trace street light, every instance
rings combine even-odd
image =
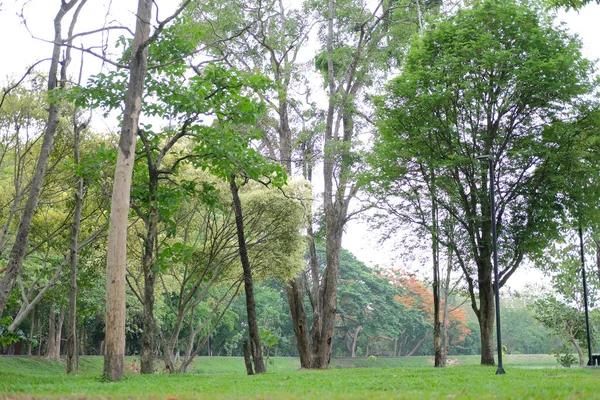
[[[592,366],[595,365],[592,355],[591,341],[590,332],[589,317],[588,300],[587,287],[585,265],[585,256],[584,252],[583,231],[580,223],[578,231],[580,244],[580,251],[582,270],[583,290],[584,302],[585,314],[586,330],[588,353],[588,366]]]
[[[494,160],[492,155],[485,155],[477,157],[478,160],[487,160],[489,169],[490,204],[490,212],[492,231],[493,268],[494,274],[495,305],[496,317],[498,364],[496,374],[505,374],[502,361],[502,351],[500,309],[499,294],[499,281],[498,266],[497,243],[496,218],[494,183]]]

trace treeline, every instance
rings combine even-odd
[[[356,259],[350,252],[342,250],[339,309],[332,355],[336,357],[396,357],[416,355],[433,356],[432,326],[433,320],[433,296],[427,285],[405,271],[386,272],[374,270]],[[561,337],[538,321],[532,304],[541,299],[532,289],[522,294],[511,295],[502,300],[503,343],[508,354],[548,354],[562,345]],[[21,337],[26,338],[3,348],[4,353],[55,357],[66,352],[64,321],[66,300],[64,287],[62,293],[58,291],[50,295],[51,300],[40,303],[22,325]],[[255,299],[261,335],[267,356],[298,356],[291,319],[286,304],[285,289],[281,281],[269,279],[256,286]],[[205,327],[198,337],[202,338],[198,356],[242,356],[247,324],[245,297],[237,295],[232,301],[220,321]],[[91,296],[82,298],[79,311],[80,355],[103,355],[104,315],[102,286],[100,281],[94,292],[93,286],[85,289]],[[477,321],[460,295],[453,295],[450,302],[449,337],[448,355],[469,355],[480,354],[480,341]],[[129,299],[126,341],[126,355],[140,355],[142,347],[143,310],[133,299]],[[187,344],[193,331],[187,326],[182,329],[181,339],[174,350],[177,361],[184,357]],[[214,299],[210,299],[196,310],[197,321],[208,321],[213,310],[209,306]],[[165,312],[157,321],[160,331],[173,329],[173,318]],[[167,310],[170,299],[158,295],[156,309]],[[318,246],[318,258],[324,263],[324,248]],[[154,351],[163,358],[164,349],[158,345]]]

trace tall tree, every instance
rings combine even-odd
[[[150,37],[150,29],[153,2],[149,0],[139,0],[136,15],[136,27],[131,50],[131,58],[129,62],[129,79],[124,101],[125,105],[123,115],[113,190],[109,229],[107,256],[107,271],[106,278],[107,288],[105,356],[104,361],[104,377],[113,381],[123,379],[125,336],[126,244],[131,184],[137,138],[138,124],[141,111],[145,80],[148,67],[148,48],[150,43],[155,41],[167,25],[185,9],[191,0],[183,1],[173,14],[161,22]]]
[[[473,309],[479,320],[482,347],[481,364],[494,365],[493,345],[494,301],[492,285],[492,244],[488,166],[476,158],[483,155],[491,156],[494,165],[497,199],[496,228],[499,233],[500,273],[499,287],[502,287],[526,257],[542,250],[555,234],[559,209],[557,205],[557,186],[550,178],[557,170],[552,154],[565,143],[562,136],[548,137],[548,127],[576,116],[579,112],[573,105],[593,88],[591,63],[580,56],[581,43],[561,29],[553,26],[550,17],[537,10],[509,1],[485,1],[429,28],[411,47],[402,75],[391,83],[388,96],[380,102],[380,134],[374,150],[378,160],[375,165],[379,173],[395,186],[418,181],[418,170],[423,164],[436,171],[436,201],[455,221],[457,231],[450,245],[466,279]]]
[[[2,316],[11,292],[21,274],[22,265],[25,257],[29,241],[29,236],[32,220],[41,194],[44,177],[50,155],[54,145],[55,136],[59,123],[59,114],[63,104],[58,98],[58,90],[64,90],[67,84],[67,70],[70,60],[70,53],[72,42],[72,35],[66,39],[63,38],[62,29],[63,18],[79,3],[71,21],[70,33],[72,34],[72,28],[77,21],[77,15],[87,0],[61,1],[61,6],[54,19],[54,29],[53,48],[47,84],[48,98],[48,117],[43,136],[43,140],[34,175],[30,185],[27,201],[20,219],[15,240],[9,257],[9,261],[5,272],[0,280],[0,316]],[[67,44],[63,60],[61,62],[61,48]]]
[[[126,246],[131,182],[135,156],[136,139],[147,67],[148,42],[150,35],[150,23],[152,16],[152,2],[147,0],[139,0],[136,15],[136,26],[129,68],[130,74],[125,103],[114,182],[111,208],[107,254],[106,289],[106,330],[103,377],[112,381],[122,380],[124,371],[125,334]]]

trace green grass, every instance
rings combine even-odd
[[[256,399],[441,399],[600,399],[600,370],[575,368],[567,369],[558,367],[552,356],[507,355],[505,359],[506,375],[497,376],[493,367],[478,366],[478,356],[452,357],[453,365],[444,369],[433,369],[430,357],[359,359],[333,359],[330,371],[302,371],[298,369],[298,360],[293,358],[277,358],[269,367],[269,373],[257,376],[245,376],[243,359],[234,357],[209,358],[203,356],[196,361],[190,373],[177,375],[162,374],[146,375],[127,374],[123,381],[115,383],[102,382],[99,378],[102,370],[102,357],[83,358],[80,363],[81,371],[71,377],[64,374],[64,364],[37,359],[0,358],[0,399],[64,398],[157,399]]]

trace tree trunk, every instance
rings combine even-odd
[[[449,309],[449,299],[451,278],[452,266],[452,249],[448,248],[447,265],[445,281],[443,287],[443,310],[442,314],[441,337],[441,347],[444,366],[446,366],[449,347],[448,338],[448,331]]]
[[[56,338],[56,317],[54,307],[55,300],[53,299],[50,304],[49,310],[49,318],[48,331],[46,353],[45,357],[48,359],[54,359],[56,352],[55,348],[56,346],[55,336]]]
[[[158,229],[158,208],[152,205],[157,201],[154,197],[158,187],[158,174],[149,165],[151,171],[149,179],[150,194],[149,205],[149,211],[150,211],[146,225],[146,235],[143,252],[142,261],[142,266],[144,277],[143,312],[143,326],[141,354],[140,353],[141,363],[140,373],[144,374],[152,374],[154,370],[153,364],[155,325],[154,315],[155,291],[155,274],[153,270],[154,250]]]
[[[107,379],[113,381],[122,380],[124,371],[126,287],[126,245],[131,183],[135,154],[136,137],[144,87],[144,81],[147,69],[147,53],[153,2],[149,0],[138,0],[136,28],[133,44],[130,66],[130,76],[126,95],[114,182],[110,217],[107,256],[106,289],[106,339],[103,376]]]
[[[64,306],[62,306],[60,312],[57,327],[55,339],[56,345],[56,360],[59,361],[60,359],[61,351],[62,337],[62,333],[64,325],[64,321],[66,316],[66,311]]]
[[[494,356],[493,331],[495,315],[494,302],[494,294],[491,279],[491,268],[478,268],[481,270],[487,270],[487,273],[479,274],[479,295],[480,303],[478,319],[481,336],[481,365],[495,365]]]
[[[67,373],[71,373],[76,368],[77,362],[77,332],[76,328],[77,314],[77,280],[78,258],[78,236],[80,228],[83,201],[84,187],[84,182],[81,177],[78,181],[77,189],[75,195],[75,211],[73,215],[71,230],[71,238],[69,258],[70,266],[69,306],[69,313],[67,327],[68,334],[67,341]],[[74,114],[74,161],[77,166],[80,161],[80,153],[79,149],[80,137],[80,133],[83,129],[83,125],[77,125]]]
[[[291,315],[300,361],[301,368],[308,369],[312,368],[310,341],[309,331],[304,303],[304,298],[302,288],[302,283],[299,277],[298,277],[288,282],[286,289]]]
[[[364,327],[360,326],[356,328],[352,335],[351,355],[352,358],[355,358],[356,356],[357,338],[359,333],[363,328]]]
[[[62,101],[58,100],[50,100],[48,106],[48,118],[37,163],[31,183],[28,197],[19,222],[14,243],[10,254],[5,272],[0,280],[0,317],[2,316],[9,297],[17,281],[21,274],[22,264],[25,257],[29,241],[29,234],[32,220],[38,203],[49,158],[54,145],[54,140],[59,122],[59,117]],[[51,98],[50,93],[59,87],[58,72],[59,68],[61,51],[63,43],[61,22],[63,18],[75,5],[79,0],[61,1],[61,7],[54,20],[54,43],[48,79],[48,93]],[[62,66],[60,87],[64,88],[66,81],[66,69],[70,60],[66,56]]]
[[[598,279],[600,279],[600,241],[595,239],[594,239],[596,255],[596,271],[598,275]]]
[[[582,350],[578,342],[578,340],[572,337],[570,339],[571,344],[572,343],[576,350],[578,355],[579,365],[580,367],[584,367],[585,365],[584,355]]]
[[[435,176],[433,170],[431,173],[431,223],[433,274],[433,285],[434,315],[434,366],[438,368],[442,368],[446,366],[446,361],[443,352],[442,337],[442,326],[443,322],[440,315],[441,300],[440,291],[441,287],[440,270],[439,231],[438,210],[435,195]]]
[[[41,356],[42,351],[43,335],[42,312],[38,312],[39,316],[38,317],[38,344],[37,348],[36,353],[37,356]]]
[[[339,274],[339,269],[343,223],[336,217],[336,213],[331,210],[326,213],[326,253],[327,265],[322,290],[323,307],[322,322],[322,327],[320,332],[316,332],[313,336],[314,356],[314,368],[325,369],[329,367],[335,320],[336,320],[337,288],[337,282]]]
[[[425,335],[413,348],[406,356],[408,357],[412,356],[416,353],[427,338],[430,335]]]
[[[250,353],[249,345],[247,340],[243,340],[243,352],[246,369],[248,375],[252,375],[254,374],[251,360]]]
[[[33,335],[35,324],[35,307],[34,307],[30,315],[30,329],[28,339],[29,339],[27,349],[27,355],[30,356],[32,355]]]
[[[237,185],[235,179],[235,175],[231,175],[230,180],[230,186],[235,212],[238,241],[239,251],[240,258],[243,270],[246,301],[246,310],[247,310],[250,345],[254,362],[254,369],[257,374],[266,372],[266,368],[263,360],[262,349],[259,332],[256,311],[252,273],[247,251],[245,237],[242,208]]]
[[[52,304],[49,321],[48,346],[46,356],[47,359],[56,361],[60,361],[61,346],[62,328],[64,323],[65,315],[65,310],[62,306],[58,318],[58,324],[54,310],[54,300]]]

